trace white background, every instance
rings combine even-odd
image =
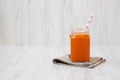
[[[120,75],[119,77],[120,69],[120,27],[120,0],[0,0],[0,80],[81,80],[120,80]],[[83,26],[84,27],[91,13],[95,14],[94,18],[90,26],[91,44],[90,56],[94,56],[106,58],[106,62],[92,69],[88,69],[79,67],[74,67],[63,65],[54,65],[51,60],[56,57],[56,58],[64,55],[69,54],[69,36],[72,28]]]
[[[0,45],[35,45],[40,46],[38,45],[60,46],[62,45],[67,46],[69,45],[69,35],[71,31],[72,27],[86,26],[85,25],[91,13],[95,14],[94,18],[90,26],[91,41],[91,45],[106,46],[119,46],[120,44],[120,17],[120,0],[0,0]]]

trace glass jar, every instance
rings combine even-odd
[[[76,28],[78,29],[73,29],[72,33],[70,35],[70,44],[71,56],[70,54],[71,61],[76,62],[88,62],[90,59],[90,40],[89,29],[87,28]]]

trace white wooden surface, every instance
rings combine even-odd
[[[92,45],[96,45],[103,46],[103,45],[107,46],[120,45],[120,35],[119,37],[120,31],[120,27],[119,29],[120,23],[120,0],[0,0],[0,44],[3,45],[51,45],[55,46],[64,45],[69,45],[69,35],[71,31],[72,27],[86,26],[85,25],[91,12],[93,12],[95,15],[94,19],[90,27],[91,37],[91,43]]]
[[[107,61],[104,63],[96,67],[97,68],[90,69],[78,67],[74,67],[63,65],[55,65],[52,63],[52,59],[55,57],[57,57],[62,56],[66,54],[66,51],[63,50],[63,48],[57,47],[56,48],[50,47],[52,48],[46,47],[36,47],[10,46],[0,46],[0,80],[119,80],[120,78],[119,74],[120,72],[120,62],[119,57],[120,59],[120,54],[118,54],[120,51],[119,49],[120,47],[97,47],[95,46],[91,48],[91,56],[101,56],[105,58],[106,58]]]
[[[18,45],[16,46],[0,46],[0,80],[120,80],[119,72],[120,74],[120,62],[119,57],[120,47],[118,47],[120,44],[120,27],[119,29],[120,23],[120,0],[0,0],[0,45]],[[95,15],[94,19],[90,27],[91,41],[91,45],[98,46],[100,47],[91,47],[91,56],[102,56],[108,60],[105,63],[93,69],[88,69],[76,67],[65,66],[53,65],[51,61],[53,57],[57,57],[62,56],[69,53],[69,35],[73,27],[85,26],[88,18],[92,11]],[[31,45],[38,46],[43,46],[41,47],[30,47]]]

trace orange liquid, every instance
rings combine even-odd
[[[86,62],[90,60],[90,38],[89,34],[85,33],[75,33],[70,36],[71,42],[71,55],[70,58],[71,56],[71,61],[76,62]]]

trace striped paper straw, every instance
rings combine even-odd
[[[86,27],[87,29],[90,24],[94,15],[95,14],[92,14],[89,19],[87,23]]]

